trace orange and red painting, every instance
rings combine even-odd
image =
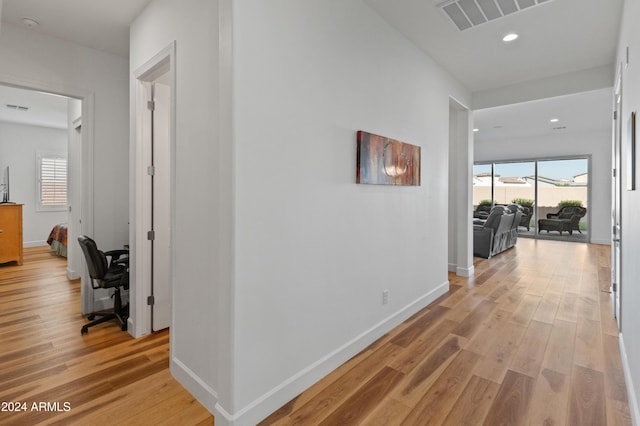
[[[357,160],[356,183],[361,184],[395,185],[420,186],[420,163],[421,147],[409,144],[385,137],[358,130],[357,135]]]

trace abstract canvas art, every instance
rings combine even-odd
[[[421,151],[420,147],[389,138],[362,131],[357,131],[357,160],[356,183],[361,184],[393,185],[420,186],[420,167]]]

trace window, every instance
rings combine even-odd
[[[67,205],[67,159],[63,155],[57,154],[43,154],[39,153],[37,157],[37,180],[38,184],[37,189],[37,210],[42,211],[65,210]]]

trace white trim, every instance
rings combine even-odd
[[[456,275],[464,277],[469,277],[474,275],[474,267],[473,265],[468,268],[456,268],[455,273],[456,271]]]
[[[451,272],[456,272],[457,268],[457,264],[452,263],[448,263],[448,271]]]
[[[449,292],[449,282],[447,281],[437,287],[376,324],[361,334],[286,380],[239,410],[235,414],[231,414],[218,403],[214,403],[217,399],[217,394],[197,378],[197,376],[183,365],[178,365],[178,361],[172,358],[172,366],[183,368],[180,375],[177,370],[171,369],[175,376],[204,406],[216,414],[216,426],[227,426],[256,424],[263,419],[264,415],[274,411],[302,392],[334,370],[391,330],[441,296]]]
[[[38,240],[34,241],[27,241],[23,242],[23,248],[27,248],[44,246],[48,246],[46,240]]]
[[[143,196],[150,191],[150,186],[147,182],[146,175],[145,153],[143,149],[146,136],[143,130],[151,124],[146,118],[146,101],[150,83],[168,71],[171,89],[170,110],[170,192],[169,196],[170,212],[170,241],[175,241],[175,151],[176,107],[176,42],[174,41],[133,72],[135,79],[135,125],[132,142],[130,168],[131,184],[135,189],[135,194],[130,207],[130,233],[132,245],[130,249],[131,269],[136,272],[130,276],[130,286],[131,292],[129,325],[133,325],[129,332],[135,337],[140,337],[151,332],[151,308],[146,302],[147,296],[151,294],[150,259],[151,255],[146,233],[149,227],[147,217],[150,213]],[[174,288],[175,257],[172,244],[170,250],[170,287]],[[174,353],[173,343],[174,339],[170,339],[170,352]],[[173,327],[173,312],[171,323]]]
[[[220,407],[220,411],[216,409],[218,400],[218,393],[205,382],[193,371],[189,368],[176,357],[171,356],[170,363],[170,370],[172,374],[180,384],[186,388],[209,412],[214,413],[217,426],[225,424],[219,416],[220,413],[227,421],[232,421],[232,416]]]
[[[619,333],[619,345],[622,363],[624,374],[629,406],[633,426],[634,425],[640,425],[640,406],[639,408],[635,389],[633,383],[628,357],[627,356],[622,333]]]
[[[67,273],[67,278],[70,280],[75,280],[81,278],[81,275],[76,271],[69,268],[66,269]]]
[[[82,201],[81,220],[81,229],[78,230],[78,234],[94,235],[94,153],[95,137],[94,133],[95,111],[94,93],[81,89],[64,85],[60,85],[50,82],[44,82],[28,80],[5,74],[0,74],[0,84],[30,90],[35,90],[82,100],[82,114],[84,125],[81,135],[82,147],[82,178],[81,197]],[[88,274],[84,265],[84,259],[75,259],[77,264],[82,264],[81,307],[83,313],[93,312],[93,292],[90,285]]]

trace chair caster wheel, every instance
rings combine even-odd
[[[91,321],[95,319],[95,314],[91,314],[87,317],[89,321]]]
[[[86,327],[82,327],[81,331],[81,335],[87,334],[88,332],[88,328]]]

